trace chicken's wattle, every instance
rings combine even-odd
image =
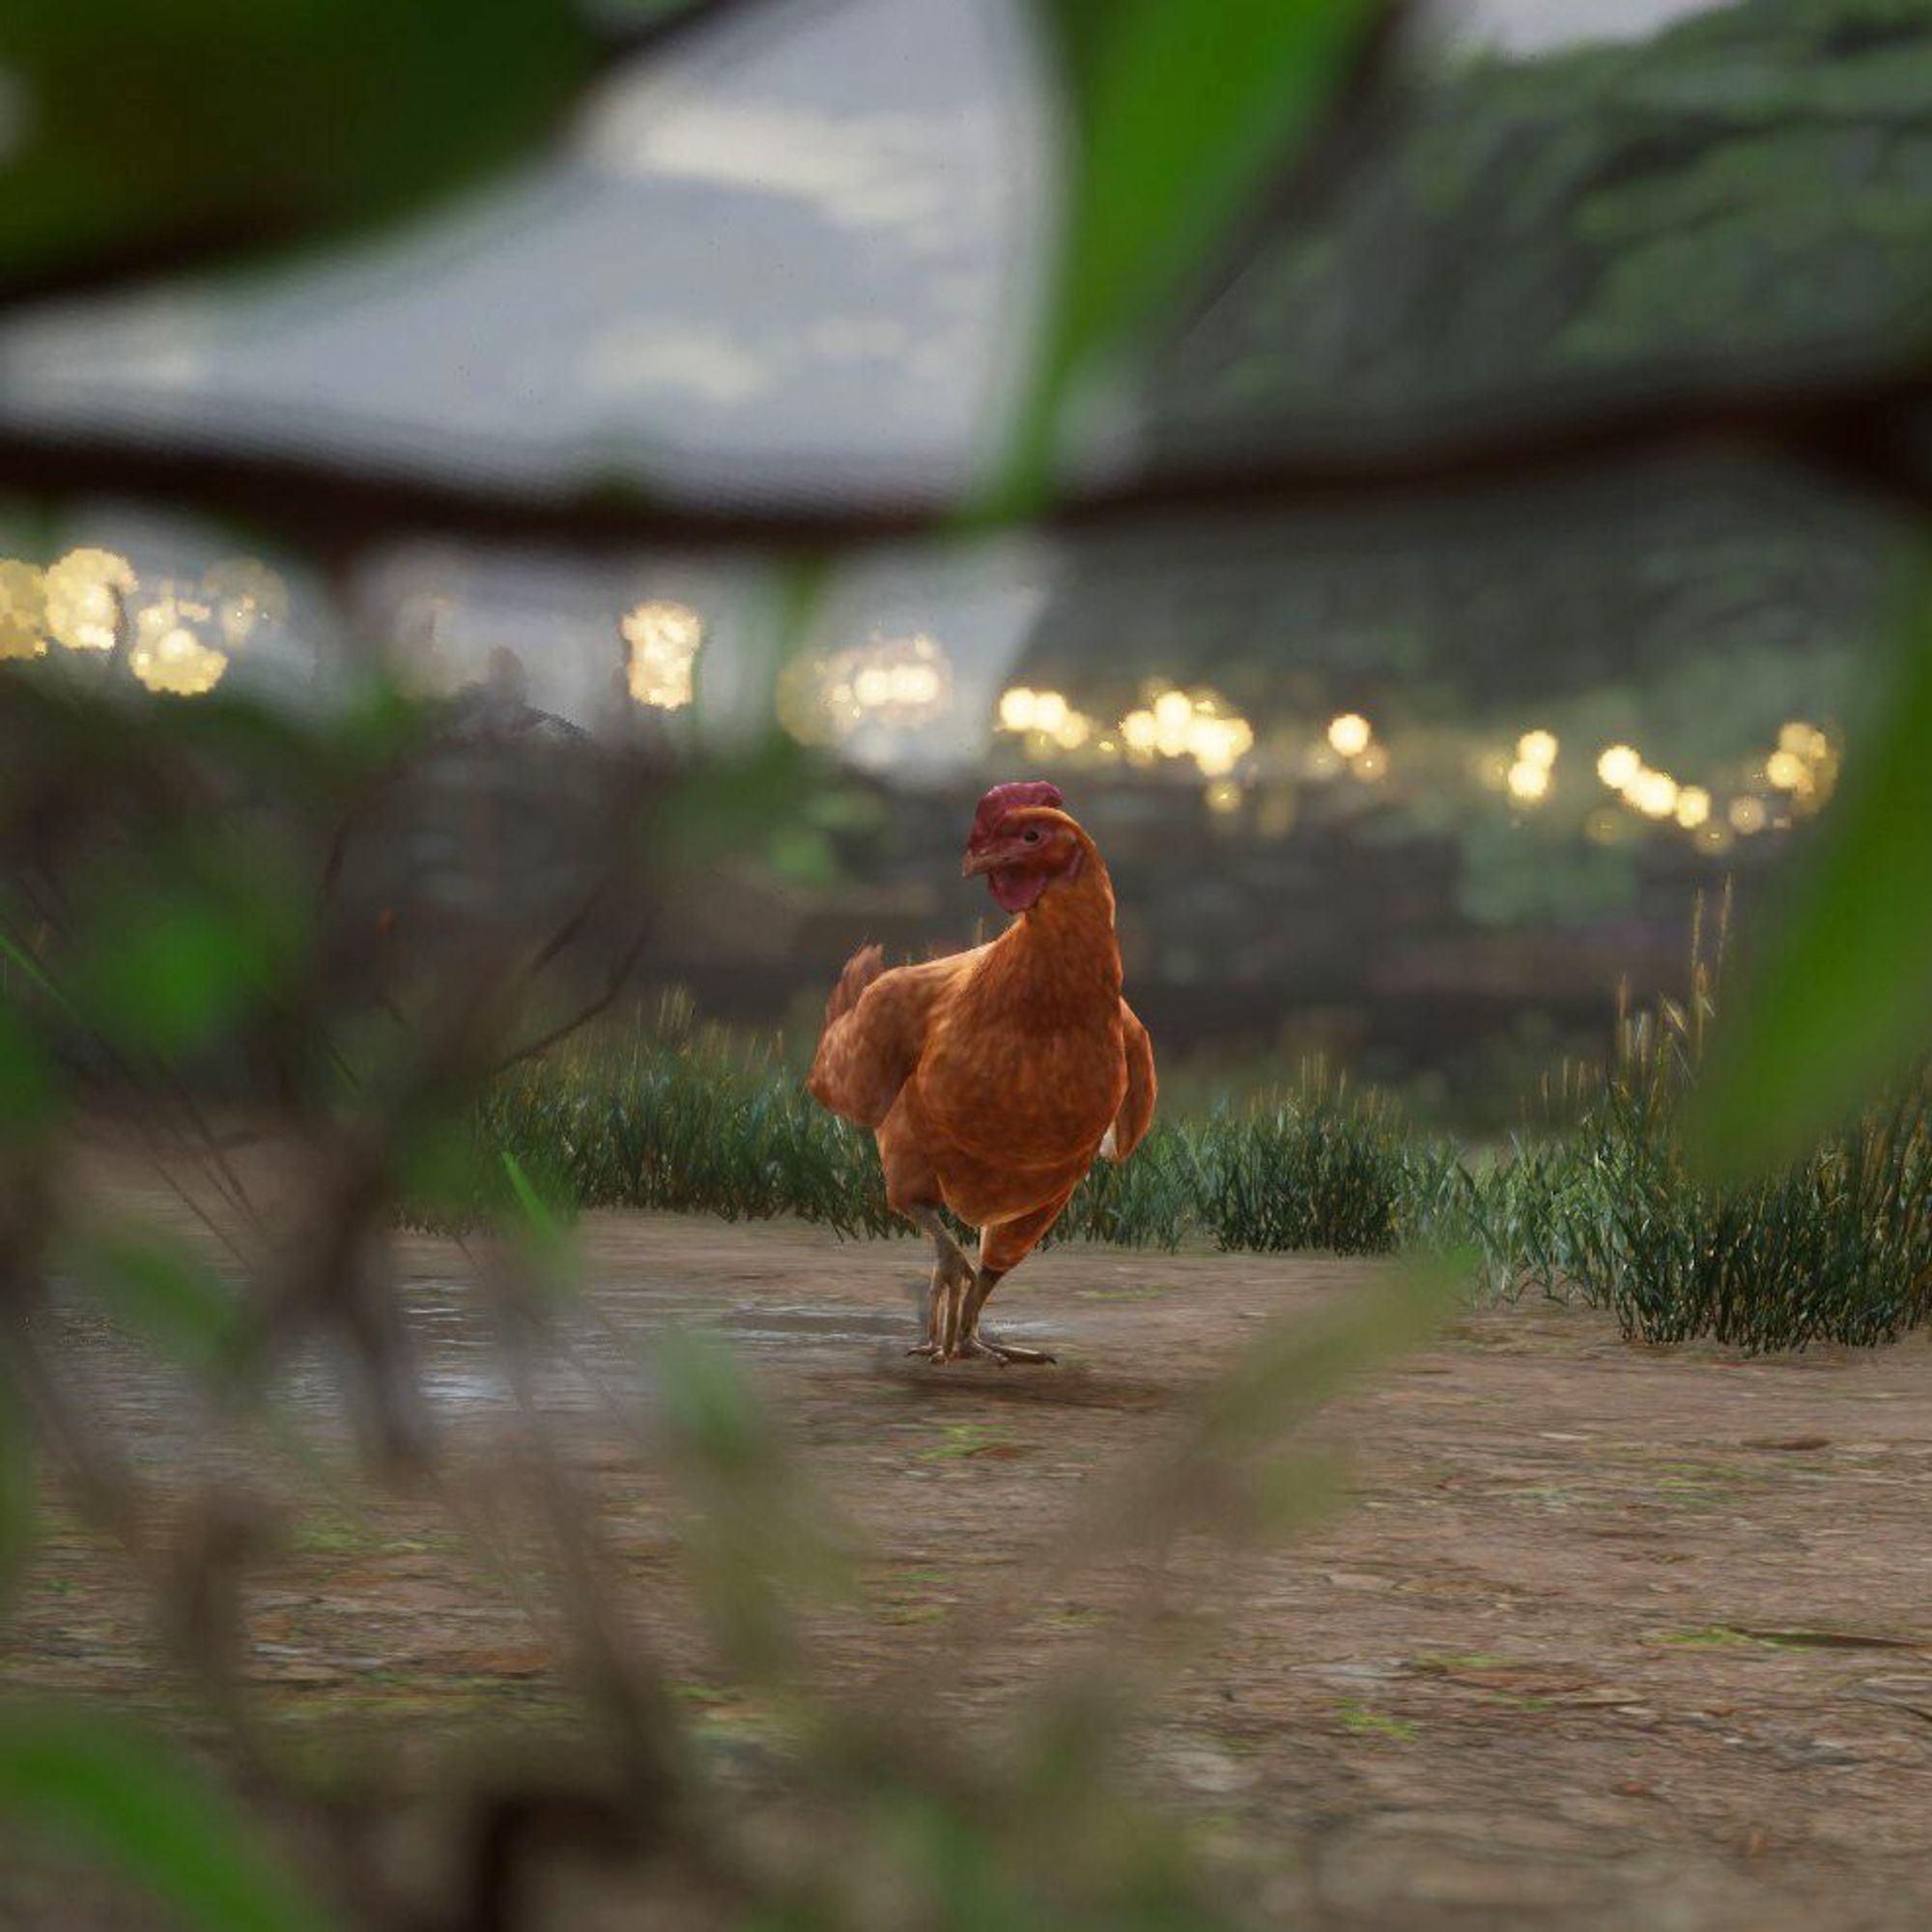
[[[998,867],[988,874],[989,889],[997,903],[1007,912],[1016,914],[1030,910],[1040,898],[1049,881],[1045,874],[1015,867]]]

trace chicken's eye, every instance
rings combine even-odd
[[[1039,842],[1041,835],[1037,827],[1027,829],[1022,835],[1022,842],[1032,845]]]

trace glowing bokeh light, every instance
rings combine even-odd
[[[40,568],[17,558],[0,559],[0,659],[31,659],[45,654],[46,607],[44,574]]]
[[[1692,830],[1702,826],[1711,818],[1712,799],[1708,789],[1693,785],[1681,788],[1676,801],[1675,815],[1678,824],[1686,829]]]
[[[1559,742],[1555,735],[1546,729],[1536,729],[1523,734],[1518,742],[1517,753],[1519,761],[1540,766],[1547,770],[1553,768],[1559,753]]]
[[[1009,731],[1019,732],[1031,728],[1034,723],[1037,695],[1032,689],[1025,687],[1014,687],[1006,691],[999,699],[997,713],[1001,727]]]
[[[1747,795],[1733,800],[1726,812],[1730,827],[1738,834],[1751,836],[1763,831],[1769,821],[1769,812],[1763,801],[1755,796]]]
[[[134,677],[152,693],[189,697],[212,691],[226,673],[230,661],[227,653],[208,642],[201,633],[216,623],[213,608],[176,585],[162,584],[155,597],[136,612],[127,665]]]
[[[635,605],[623,617],[619,628],[628,647],[627,678],[630,695],[639,704],[670,712],[691,704],[695,695],[695,665],[705,632],[700,614],[684,604],[666,600],[651,600]]]
[[[1513,797],[1524,803],[1536,803],[1545,798],[1550,786],[1550,772],[1547,766],[1527,759],[1520,759],[1510,767],[1507,777],[1508,789]]]
[[[126,603],[138,587],[133,566],[124,556],[106,550],[83,547],[69,551],[48,567],[44,581],[47,630],[54,640],[72,651],[110,652],[119,639],[124,622]]]
[[[1611,789],[1622,791],[1630,785],[1643,767],[1639,753],[1631,745],[1620,744],[1607,747],[1598,757],[1597,770],[1601,781]]]
[[[1676,781],[1667,774],[1647,769],[1639,771],[1627,789],[1626,795],[1638,811],[1654,819],[1663,819],[1675,815],[1681,790]]]
[[[864,728],[913,729],[932,722],[951,707],[953,692],[951,662],[942,646],[927,635],[871,640],[823,658],[795,660],[779,680],[779,712],[785,728],[805,743],[836,743]],[[1004,695],[999,707],[1005,728],[1023,728],[1009,722],[1009,717],[1025,717],[1037,726],[1037,706],[1041,694],[1018,690]]]
[[[1369,721],[1358,713],[1342,714],[1332,720],[1327,730],[1327,742],[1342,758],[1354,758],[1369,747],[1374,731]]]

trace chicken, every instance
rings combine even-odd
[[[1065,811],[1058,787],[1039,780],[996,786],[979,803],[961,873],[986,877],[994,900],[1014,919],[998,940],[965,952],[887,971],[877,946],[854,955],[834,990],[808,1086],[818,1101],[877,1137],[890,1206],[933,1238],[936,1256],[928,1304],[928,1339],[913,1350],[938,1364],[978,1356],[1005,1363],[1053,1361],[1049,1354],[1002,1344],[980,1332],[980,1318],[994,1288],[1045,1236],[1096,1158],[1125,1159],[1148,1132],[1157,1091],[1150,1037],[1123,999],[1111,880],[1093,838]],[[943,1207],[980,1232],[977,1264],[968,1259],[941,1216]]]

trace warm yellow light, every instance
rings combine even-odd
[[[1350,770],[1355,778],[1366,782],[1377,782],[1386,776],[1388,769],[1388,758],[1385,749],[1372,743],[1350,760]]]
[[[1640,756],[1634,749],[1627,745],[1619,744],[1606,748],[1600,755],[1596,765],[1599,777],[1606,786],[1621,791],[1628,787],[1642,768]]]
[[[1676,802],[1675,814],[1678,824],[1687,829],[1695,829],[1705,824],[1711,816],[1712,805],[1711,795],[1704,787],[1688,786],[1681,789]]]
[[[916,663],[895,667],[890,673],[890,701],[895,704],[918,707],[932,703],[940,696],[941,680],[938,672],[930,664]]]
[[[196,630],[213,623],[214,613],[211,606],[169,587],[137,612],[128,661],[129,670],[150,692],[189,697],[212,691],[227,671],[229,656],[205,642]]]
[[[1507,777],[1508,789],[1514,798],[1530,804],[1542,800],[1548,793],[1550,782],[1550,773],[1547,766],[1524,759],[1520,759],[1510,767]]]
[[[910,638],[877,639],[848,647],[800,669],[781,715],[788,729],[808,742],[840,741],[862,728],[912,729],[945,714],[952,700],[952,666],[944,648],[922,633]],[[1006,692],[998,703],[1000,721],[1007,728],[1037,730],[1040,695],[1021,687]]]
[[[1700,848],[1711,853],[1721,853],[1729,850],[1736,841],[1731,827],[1721,822],[1710,822],[1697,829],[1696,839]]]
[[[1513,761],[1505,752],[1485,753],[1477,759],[1475,769],[1479,782],[1489,789],[1501,791],[1507,788]]]
[[[135,590],[137,582],[131,563],[118,554],[96,548],[78,548],[66,553],[45,572],[46,623],[52,639],[69,649],[105,653],[114,647],[123,626],[125,602]]]
[[[1559,741],[1553,733],[1544,729],[1536,729],[1522,735],[1519,740],[1517,749],[1519,760],[1542,767],[1547,770],[1552,768],[1558,756]]]
[[[1341,715],[1332,720],[1327,730],[1328,743],[1343,758],[1351,758],[1360,754],[1371,743],[1373,732],[1369,720],[1359,714],[1350,713]]]
[[[1070,711],[1051,733],[1061,748],[1069,751],[1077,750],[1086,743],[1092,731],[1092,722],[1083,714]]]
[[[1220,779],[1207,785],[1204,795],[1209,810],[1219,814],[1229,814],[1238,810],[1242,796],[1241,787],[1232,780]]]
[[[1164,757],[1180,757],[1188,752],[1194,716],[1193,700],[1183,692],[1169,690],[1159,694],[1151,707],[1155,729],[1153,746]]]
[[[1187,748],[1203,774],[1211,778],[1228,774],[1253,747],[1255,733],[1244,719],[1197,714],[1189,724]]]
[[[641,705],[673,711],[692,703],[695,694],[695,665],[705,632],[700,614],[681,603],[656,599],[636,605],[623,618],[619,629],[629,647],[628,681],[631,696]]]
[[[1768,822],[1769,814],[1764,802],[1756,797],[1747,795],[1732,800],[1727,811],[1728,823],[1738,833],[1747,837],[1762,832]]]
[[[1829,737],[1821,730],[1813,730],[1809,734],[1804,750],[1804,755],[1814,762],[1821,763],[1831,759],[1832,749]]]
[[[1794,791],[1805,787],[1810,778],[1804,759],[1799,753],[1786,750],[1778,750],[1766,760],[1766,773],[1772,784],[1782,790]]]
[[[0,559],[0,659],[31,659],[45,653],[46,606],[43,571],[20,559]]]
[[[1069,705],[1064,695],[1053,691],[1044,691],[1037,694],[1032,718],[1032,728],[1050,735],[1057,733],[1069,715]]]
[[[1666,774],[1645,769],[1639,771],[1627,789],[1627,796],[1639,811],[1652,818],[1661,819],[1672,816],[1678,805],[1680,789],[1676,781]]]
[[[1791,721],[1780,726],[1777,743],[1780,750],[1801,757],[1808,755],[1813,738],[1818,735],[1809,724],[1802,721]]]
[[[1128,713],[1122,721],[1121,730],[1123,740],[1130,749],[1141,752],[1152,752],[1158,735],[1158,724],[1152,711],[1143,709]]]
[[[1034,722],[1037,695],[1032,689],[1025,687],[1013,687],[1006,691],[999,699],[998,714],[1001,726],[1007,730],[1018,732],[1031,728]]]

